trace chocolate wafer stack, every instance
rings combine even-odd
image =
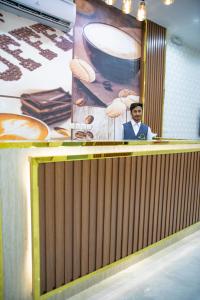
[[[22,104],[21,109],[23,114],[31,116],[41,120],[47,124],[50,125],[61,121],[66,120],[71,116],[72,104],[72,98],[70,94],[66,92],[61,88],[51,90],[28,94],[21,94],[21,102]]]

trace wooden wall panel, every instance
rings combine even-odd
[[[81,276],[88,274],[89,270],[89,220],[90,222],[89,213],[90,199],[89,195],[90,185],[90,161],[83,161],[82,166],[83,164],[82,173],[83,171],[82,178],[82,192],[81,199],[82,197],[81,222],[82,231],[81,234]]]
[[[65,257],[69,258],[65,260],[65,282],[70,282],[73,278],[73,220],[74,200],[74,196],[73,183],[74,173],[73,162],[65,162],[65,167],[64,171],[65,175],[64,194],[65,198],[65,207],[64,211],[65,217],[65,221],[64,225],[65,229],[64,239],[65,245]]]
[[[55,240],[56,248],[55,261],[56,283],[56,287],[58,287],[64,284],[65,280],[64,279],[65,270],[64,266],[65,260],[65,247],[64,243],[65,223],[65,217],[64,210],[65,206],[64,195],[65,197],[64,188],[65,184],[64,171],[64,162],[60,162],[60,163],[55,164],[55,207],[56,205],[55,214]]]
[[[97,216],[97,203],[96,199],[98,191],[98,180],[97,182],[98,177],[97,175],[98,169],[98,162],[97,160],[93,160],[90,166],[91,167],[90,172],[90,197],[89,218],[89,272],[93,272],[96,268],[96,231],[97,226],[96,222]]]
[[[142,60],[141,71],[141,88],[142,100],[144,103],[144,122],[150,126],[153,132],[157,133],[160,137],[162,134],[163,110],[164,89],[165,67],[165,58],[166,36],[166,29],[150,21],[146,21],[146,46],[145,43],[145,36],[143,39],[144,50],[145,52]],[[142,84],[145,82],[145,85]]]
[[[130,157],[112,158],[88,161],[63,162],[40,164],[39,171],[40,227],[41,294],[43,294],[126,256],[158,241],[200,220],[200,190],[199,186],[200,174],[200,153],[168,154],[137,157]]]
[[[111,222],[110,241],[110,263],[114,262],[115,261],[116,253],[116,237],[117,233],[116,231],[117,213],[117,208],[118,190],[117,188],[118,184],[118,178],[119,164],[119,160],[118,158],[114,158],[112,161],[113,161],[112,168],[112,186],[111,213]]]
[[[45,257],[42,259],[46,259],[46,285],[47,291],[51,291],[51,290],[55,289],[56,285],[56,271],[55,273],[56,267],[55,265],[56,261],[56,255],[55,232],[55,174],[54,176],[55,169],[55,165],[54,163],[50,163],[45,165],[45,218],[46,222],[45,226],[46,234],[45,232],[46,242],[46,250]]]

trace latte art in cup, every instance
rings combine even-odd
[[[48,129],[47,125],[39,120],[36,119],[28,116],[22,115],[13,114],[5,113],[0,113],[0,140],[28,140],[26,139],[33,140],[41,140],[45,139],[48,135],[49,130]]]

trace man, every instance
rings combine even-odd
[[[146,124],[142,123],[141,123],[143,111],[143,107],[142,103],[132,103],[130,107],[130,111],[132,118],[132,120],[124,124],[123,125],[123,139],[126,140],[151,140],[157,134],[152,133],[151,129]]]

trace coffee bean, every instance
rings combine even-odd
[[[94,139],[94,136],[92,132],[88,131],[87,130],[86,135],[87,137],[92,139],[93,137]]]
[[[83,106],[86,102],[86,100],[84,98],[80,98],[76,100],[75,103],[77,106]]]
[[[75,137],[81,139],[87,138],[86,137],[86,133],[82,131],[78,131],[75,133]]]
[[[66,137],[70,137],[70,133],[69,130],[66,129],[61,127],[54,127],[54,130],[60,134],[61,134]]]
[[[113,89],[109,86],[104,86],[105,89],[109,91],[113,91]]]
[[[94,117],[91,115],[89,115],[85,117],[85,122],[86,124],[90,124],[94,121]]]
[[[106,80],[107,81],[103,81],[103,85],[111,85],[111,82]]]

